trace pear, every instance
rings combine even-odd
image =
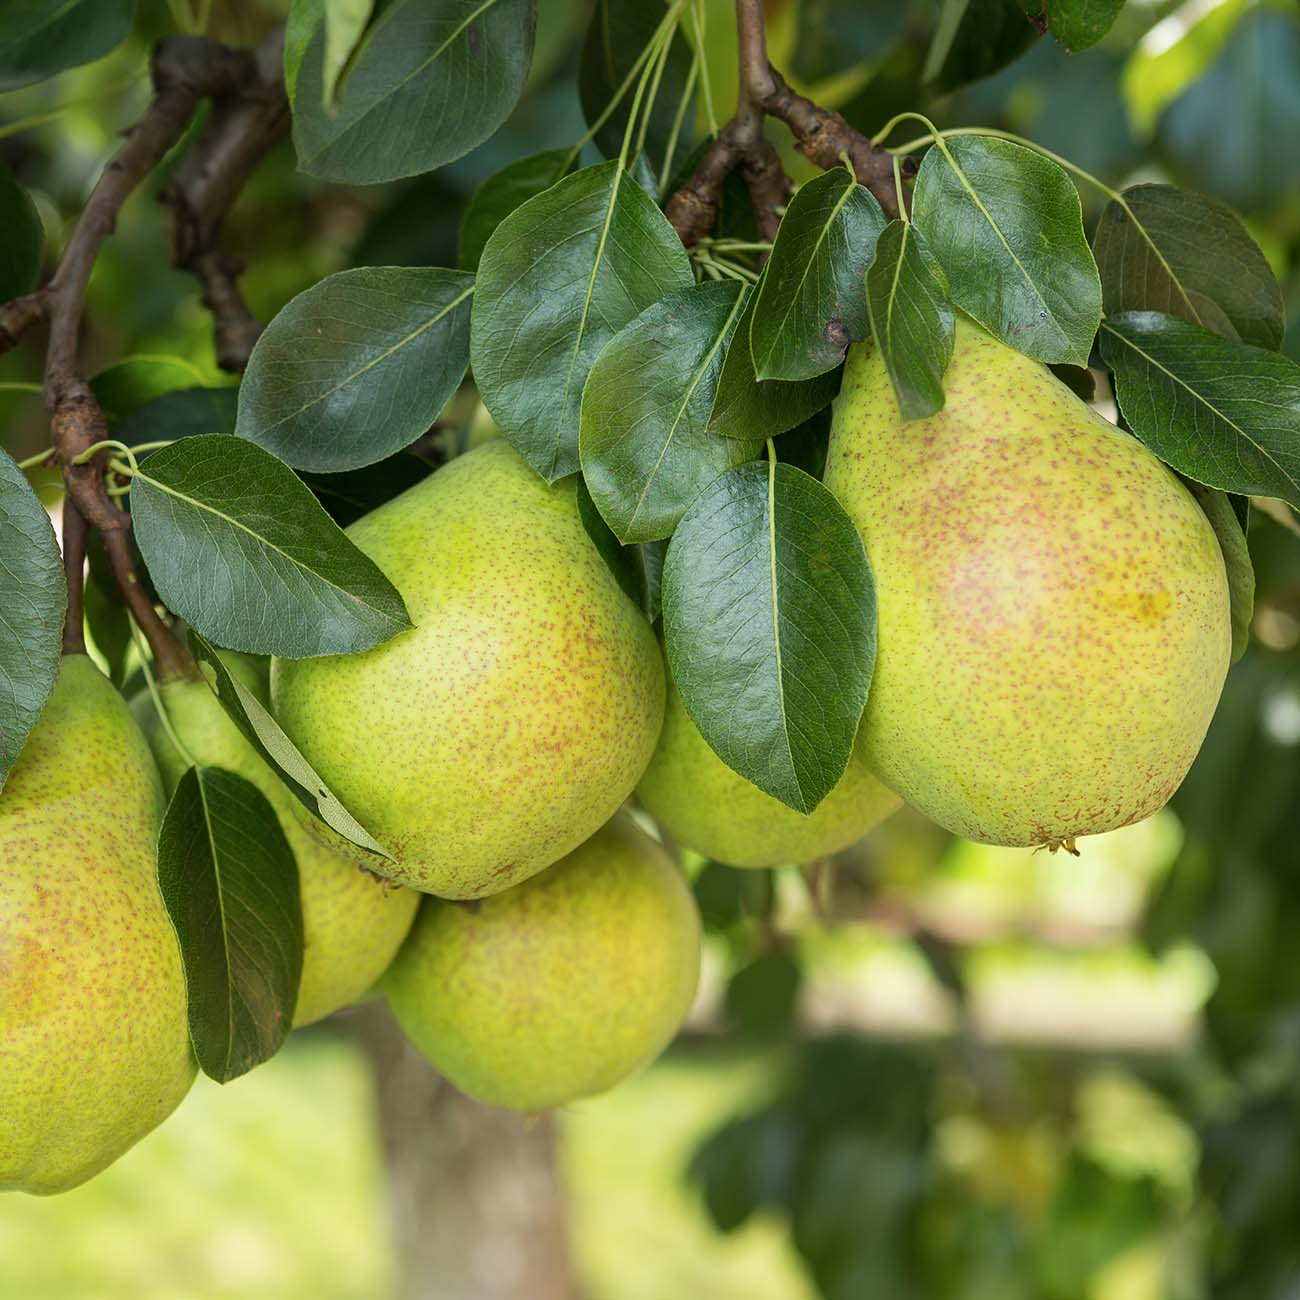
[[[255,784],[273,806],[298,864],[304,929],[304,962],[293,1024],[304,1026],[363,998],[387,968],[410,928],[421,895],[368,872],[352,857],[327,846],[324,835],[313,835],[296,813],[300,806],[228,717],[212,691],[202,682],[180,680],[163,683],[160,692],[169,722],[194,761],[230,770]],[[169,792],[189,766],[166,734],[147,691],[133,701]],[[263,703],[266,690],[259,660],[226,652],[225,663]]]
[[[666,851],[622,812],[584,844],[540,874],[506,892],[475,902],[425,901],[410,936],[383,984],[404,1032],[440,1071],[469,1096],[495,1106],[537,1112],[603,1091],[656,1057],[673,1037],[689,1009],[697,983],[700,959],[700,924],[691,890]]]
[[[162,790],[151,754],[125,703],[90,659],[81,654],[64,657],[55,687],[0,796],[0,1188],[47,1194],[70,1189],[96,1174],[166,1118],[184,1098],[196,1073],[188,1032],[185,981],[177,942],[155,880],[155,849],[163,808]]]
[[[1224,563],[1213,529],[1189,491],[1144,446],[1103,419],[1040,364],[1013,351],[964,318],[958,320],[943,409],[932,417],[903,425],[881,354],[870,343],[853,349],[835,407],[824,479],[860,529],[876,579],[879,653],[860,735],[866,760],[885,783],[944,827],[973,840],[1010,846],[1072,846],[1076,837],[1124,826],[1159,810],[1184,777],[1204,737],[1223,684],[1230,654],[1229,596]]]
[[[393,861],[374,858],[374,868],[418,889],[453,899],[497,893],[550,865],[594,833],[630,794],[651,756],[662,721],[664,696],[662,663],[650,625],[612,576],[580,522],[573,479],[549,486],[502,440],[476,447],[348,528],[349,536],[401,590],[415,628],[359,655],[272,662],[272,699],[279,722],[346,807],[391,854]]]
[[[636,791],[641,803],[677,842],[704,856],[736,867],[767,867],[789,863],[801,863],[836,852],[862,837],[899,807],[902,801],[875,778],[855,748],[843,777],[810,815],[802,814],[771,797],[726,765],[712,750],[689,715],[670,678],[664,723],[658,746]]]

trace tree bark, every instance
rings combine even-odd
[[[579,1300],[569,1253],[564,1187],[558,1165],[556,1136],[550,1115],[534,1119],[480,1105],[463,1096],[437,1074],[399,1032],[385,1004],[375,1003],[358,1011],[348,1020],[374,1067],[380,1127],[401,1278],[399,1293],[402,1300]]]

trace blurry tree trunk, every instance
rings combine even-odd
[[[379,1117],[399,1263],[402,1300],[578,1300],[569,1257],[564,1189],[558,1166],[555,1134],[550,1116],[533,1119],[473,1103],[447,1084],[404,1039],[383,1003],[375,1003],[347,1018],[375,1069]]]

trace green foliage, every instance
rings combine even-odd
[[[0,165],[0,230],[5,230],[5,238],[0,247],[0,302],[17,297],[33,289],[40,274],[44,239],[44,232],[40,217],[30,197],[13,179],[8,170]]]
[[[0,93],[104,56],[127,37],[135,16],[135,0],[18,0],[0,28]]]

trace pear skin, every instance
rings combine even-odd
[[[401,591],[415,627],[379,647],[359,655],[272,662],[272,707],[281,725],[341,801],[394,858],[370,860],[375,869],[419,890],[450,898],[477,898],[504,890],[556,861],[598,830],[632,791],[653,751],[663,717],[664,685],[661,658],[648,621],[620,588],[582,527],[572,478],[550,487],[502,440],[492,440],[454,460],[423,482],[350,526],[347,533]]]
[[[368,872],[352,857],[336,851],[311,834],[296,811],[300,806],[228,717],[212,691],[203,682],[175,681],[162,684],[161,695],[171,724],[191,756],[200,763],[224,768],[251,781],[271,802],[298,864],[304,928],[304,962],[293,1024],[303,1027],[363,998],[387,968],[409,930],[421,896]],[[161,725],[148,692],[131,701],[158,762],[167,791],[172,790],[188,767]],[[225,663],[260,700],[266,698],[257,660],[227,652]]]
[[[689,715],[670,678],[664,723],[658,746],[636,791],[640,802],[678,843],[704,856],[736,867],[764,867],[805,862],[837,852],[858,840],[898,808],[902,801],[875,778],[855,748],[843,777],[811,814],[806,816],[771,797],[726,765],[713,751]]]
[[[960,317],[940,413],[904,425],[880,353],[871,343],[852,349],[835,409],[824,481],[859,526],[873,570],[878,598],[878,654],[860,737],[866,759],[883,782],[941,825],[972,840],[1011,846],[1070,845],[1076,837],[1125,826],[1157,811],[1182,781],[1204,737],[1223,685],[1230,654],[1229,596],[1223,557],[1207,517],[1177,478],[1140,443],[1102,418],[1038,363],[1012,350]]]
[[[410,936],[384,982],[384,990],[405,1033],[436,1067],[469,1096],[500,1107],[536,1112],[604,1091],[657,1056],[677,1032],[693,1000],[700,964],[700,926],[693,896],[679,869],[661,846],[623,812],[563,860],[507,892],[474,902],[425,901]]]
[[[163,809],[162,791],[152,756],[124,701],[86,655],[68,655],[62,662],[55,689],[0,795],[0,1187],[47,1195],[73,1188],[99,1172],[166,1118],[187,1094],[196,1072],[188,1032],[185,982],[178,944],[156,883],[156,845]]]

